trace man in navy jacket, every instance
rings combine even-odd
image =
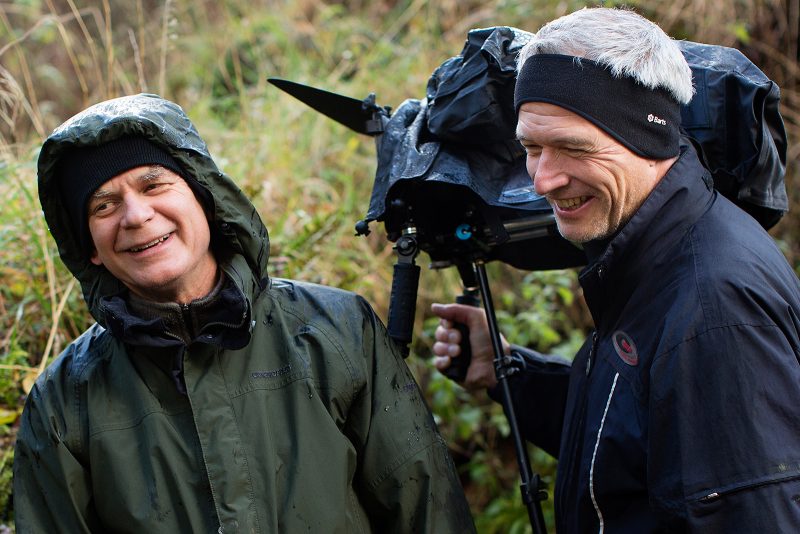
[[[579,11],[545,25],[520,53],[515,98],[518,138],[528,152],[527,166],[537,192],[550,201],[562,236],[583,246],[589,260],[579,279],[596,327],[571,364],[507,344],[523,361],[523,371],[509,380],[523,435],[559,458],[555,495],[557,532],[796,532],[800,527],[800,283],[773,240],[752,218],[714,190],[710,176],[679,130],[680,106],[692,98],[691,73],[676,44],[654,24],[629,11],[599,8]],[[483,311],[465,306],[435,304],[432,311],[443,319],[436,333],[436,366],[444,370],[460,352],[455,321],[469,326],[473,358],[464,386],[472,389],[496,387],[491,349]]]

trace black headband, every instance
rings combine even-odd
[[[517,115],[522,104],[529,102],[541,102],[553,104],[573,112],[590,121],[635,153],[646,158],[662,160],[677,156],[679,151],[680,104],[663,88],[649,89],[628,76],[614,77],[608,68],[588,59],[556,54],[536,54],[527,59],[518,75],[515,90],[515,108]]]

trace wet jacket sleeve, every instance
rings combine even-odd
[[[684,532],[795,532],[800,522],[800,421],[797,414],[800,403],[800,347],[796,325],[790,327],[737,325],[716,329],[698,336],[657,358],[651,370],[650,439],[648,457],[648,477],[652,504],[670,528]]]
[[[361,501],[368,514],[374,532],[391,533],[469,533],[475,531],[469,509],[449,451],[436,426],[414,378],[382,325],[366,303],[361,303],[366,308],[363,344],[364,365],[367,373],[366,381],[351,409],[348,423],[353,441],[359,449],[359,470],[355,484]]]
[[[67,425],[77,424],[59,407],[65,404],[64,391],[54,385],[54,381],[39,380],[32,390],[26,402],[16,443],[14,463],[14,508],[17,533],[76,533],[98,531],[94,512],[89,470],[85,468],[62,437],[66,435]]]
[[[522,436],[555,457],[558,457],[559,448],[571,368],[569,361],[560,357],[547,355],[516,345],[512,345],[512,357],[517,370],[508,380],[515,412]],[[497,386],[489,392],[490,397],[497,402],[503,402],[501,388]]]

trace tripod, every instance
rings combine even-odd
[[[494,354],[494,369],[502,397],[502,403],[509,425],[515,448],[521,479],[521,497],[527,509],[529,518],[534,534],[546,534],[541,505],[541,501],[547,498],[545,487],[538,474],[533,474],[524,440],[521,436],[513,405],[508,379],[517,370],[511,358],[504,354],[484,261],[475,259],[471,264],[461,263],[457,265],[464,285],[463,294],[456,300],[462,303],[478,306],[476,293],[480,293],[487,318]],[[419,251],[416,230],[412,225],[408,225],[394,248],[398,257],[394,269],[389,315],[387,327],[389,334],[400,345],[405,357],[409,354],[408,344],[411,340],[412,335],[420,268],[414,263]],[[462,354],[451,367],[445,371],[445,375],[457,381],[463,381],[471,359],[466,326],[457,324],[462,334]]]
[[[527,509],[529,518],[534,534],[545,534],[546,530],[540,502],[546,500],[547,495],[544,484],[538,474],[532,472],[525,443],[520,433],[514,409],[508,378],[517,371],[512,359],[504,354],[484,261],[477,261],[472,264],[473,271],[477,281],[487,319],[494,352],[494,364],[495,374],[501,393],[501,400],[509,425],[515,449],[521,480],[520,488],[522,500]],[[465,294],[474,292],[465,280]],[[463,281],[466,273],[460,268]]]

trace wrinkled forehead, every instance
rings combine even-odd
[[[182,176],[167,168],[160,165],[155,164],[153,165],[145,165],[134,167],[113,176],[98,186],[96,190],[91,194],[91,197],[96,197],[104,195],[117,189],[124,184],[135,186],[144,186],[149,183],[153,183],[161,179],[165,179],[179,181],[186,184],[186,180]]]
[[[596,125],[582,116],[567,109],[554,104],[539,102],[527,102],[520,106],[516,130],[516,137],[524,145],[544,145],[560,147],[580,148],[589,145],[596,145],[600,140],[624,146]]]

